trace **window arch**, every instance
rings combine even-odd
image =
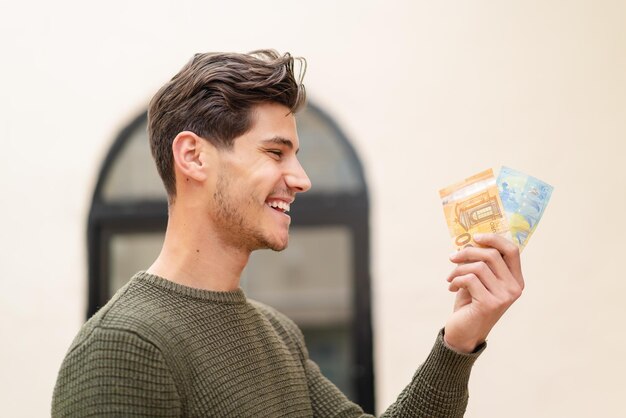
[[[296,115],[301,146],[299,158],[314,186],[309,192],[298,196],[297,204],[293,206],[289,248],[279,254],[268,251],[254,252],[242,276],[242,286],[247,296],[268,303],[294,320],[302,329],[312,358],[318,363],[326,376],[369,412],[374,412],[374,401],[369,258],[369,202],[363,170],[355,151],[334,121],[315,105],[310,104]],[[144,112],[120,133],[104,161],[93,196],[88,222],[88,255],[89,259],[88,316],[93,315],[136,271],[147,268],[159,253],[167,222],[167,203],[165,191],[150,154],[146,128],[147,116]]]

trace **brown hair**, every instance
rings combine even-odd
[[[302,80],[306,67],[306,61],[302,58],[296,58],[287,53],[282,56],[273,50],[258,50],[247,54],[227,53],[209,53],[197,54],[167,83],[157,92],[150,102],[148,114],[148,133],[153,157],[171,203],[176,194],[172,149],[172,143],[177,134],[183,131],[191,131],[220,148],[231,149],[235,139],[250,130],[253,122],[252,111],[254,106],[266,102],[283,104],[295,113],[305,102],[305,90]],[[294,61],[301,63],[299,76],[297,80],[294,74]]]

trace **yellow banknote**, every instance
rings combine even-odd
[[[478,233],[496,233],[511,239],[508,224],[498,190],[493,171],[489,169],[439,191],[447,223],[455,248],[459,250],[469,245],[475,245],[471,235]]]

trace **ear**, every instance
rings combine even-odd
[[[207,169],[209,165],[209,153],[207,148],[212,147],[212,144],[190,131],[183,131],[176,136],[172,144],[172,150],[174,162],[174,166],[177,178],[190,178],[201,182],[206,180],[207,176]]]

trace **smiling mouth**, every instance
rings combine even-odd
[[[279,200],[275,200],[267,202],[267,205],[271,208],[277,211],[285,214],[289,212],[290,208],[290,204],[286,202]]]

